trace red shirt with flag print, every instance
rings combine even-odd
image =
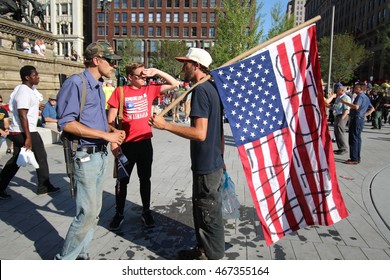
[[[152,129],[148,124],[148,120],[151,116],[151,108],[153,100],[160,95],[161,85],[147,85],[137,89],[135,89],[130,86],[124,86],[123,116],[122,123],[122,128],[126,133],[126,137],[125,142],[135,142],[152,138]],[[119,109],[120,99],[120,87],[117,87],[112,94],[107,103],[111,107]]]

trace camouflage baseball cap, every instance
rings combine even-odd
[[[113,49],[108,42],[95,42],[88,45],[85,51],[84,56],[86,60],[90,60],[94,57],[98,57],[105,58],[113,60],[118,60],[122,59],[121,57],[115,54]]]

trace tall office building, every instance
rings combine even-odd
[[[70,55],[72,49],[75,49],[81,55],[84,49],[83,44],[84,39],[83,32],[83,1],[71,0],[36,0],[45,5],[47,5],[45,11],[45,29],[53,34],[57,36],[57,41],[54,45],[54,49],[53,51],[54,55],[59,56]],[[29,10],[31,15],[31,4]]]
[[[288,2],[287,7],[287,15],[288,17],[293,16],[294,18],[294,24],[295,26],[301,24],[305,21],[305,4],[306,0],[292,0]]]
[[[326,36],[330,36],[331,32],[332,10],[333,4],[335,8],[334,25],[334,34],[342,34],[347,33],[353,35],[357,42],[365,46],[367,50],[372,51],[373,57],[367,63],[359,69],[359,74],[361,79],[370,79],[377,80],[390,79],[390,62],[383,59],[384,49],[382,39],[384,32],[388,32],[390,20],[389,14],[390,4],[390,0],[306,0],[306,20],[321,14],[321,19],[317,24],[317,34],[318,38]]]
[[[207,48],[213,45],[215,40],[215,29],[214,25],[217,19],[216,8],[222,5],[223,0],[110,0],[92,0],[93,22],[93,41],[104,41],[105,39],[116,49],[120,48],[124,43],[127,38],[133,38],[137,40],[138,51],[143,54],[138,58],[148,66],[150,56],[157,48],[160,40],[184,40],[188,47],[192,47]]]

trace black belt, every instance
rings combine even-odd
[[[90,146],[84,146],[77,148],[77,151],[82,151],[87,153],[90,154],[101,152],[107,152],[107,146],[105,145],[96,145],[92,146],[92,145]]]

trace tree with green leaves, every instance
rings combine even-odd
[[[163,40],[165,41],[161,41],[157,50],[157,51],[152,53],[152,62],[153,66],[175,77],[177,77],[181,73],[182,63],[176,61],[175,57],[184,56],[187,52],[188,48],[186,45],[185,41]]]
[[[283,8],[282,3],[278,0],[273,6],[270,13],[272,20],[271,27],[267,34],[266,39],[268,40],[294,27],[294,16],[289,16],[288,18],[284,12],[283,13]]]
[[[125,69],[126,65],[127,65],[133,62],[138,62],[142,61],[142,54],[143,56],[140,46],[140,41],[135,38],[131,38],[127,38],[124,42],[123,45],[118,47],[118,54],[123,57],[122,58],[118,68],[121,76],[126,77]]]
[[[249,49],[252,48],[258,44],[262,36],[263,31],[260,27],[261,23],[258,17],[259,15],[258,11],[263,7],[263,3],[261,1],[256,7],[256,1],[244,0],[225,0],[222,8],[218,8],[216,9],[218,20],[215,25],[216,30],[215,39],[215,45],[210,50],[213,60],[212,68],[218,67]]]
[[[348,34],[338,34],[333,36],[333,49],[331,81],[333,83],[340,81],[348,82],[354,79],[354,71],[368,59],[371,54],[361,45],[357,44],[352,36]],[[329,61],[330,39],[329,37],[322,37],[319,42],[318,45],[320,56],[321,72],[324,79],[328,77],[329,67]]]

